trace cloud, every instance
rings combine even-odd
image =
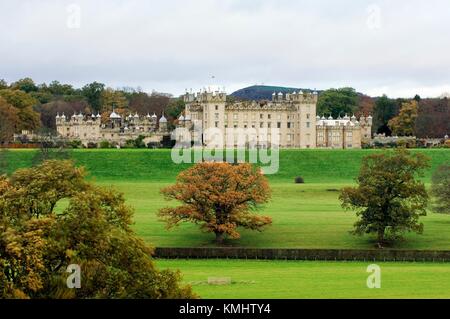
[[[0,76],[10,81],[29,75],[39,82],[57,80],[80,85],[96,80],[112,86],[140,86],[149,91],[153,89],[179,94],[186,88],[199,88],[213,83],[224,85],[231,91],[245,85],[261,83],[325,89],[329,87],[352,86],[359,91],[373,93],[385,92],[393,96],[419,94],[423,96],[439,94],[438,90],[450,86],[450,44],[446,39],[450,29],[450,21],[447,17],[449,6],[448,1],[366,1],[224,0],[193,0],[139,1],[135,0],[65,1],[9,1],[0,3],[0,27],[7,32],[0,33]]]

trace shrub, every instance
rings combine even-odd
[[[74,149],[83,148],[82,142],[79,140],[73,140],[68,143],[68,146]]]
[[[298,175],[295,179],[295,183],[298,184],[303,184],[305,183],[303,177],[299,176]]]
[[[104,140],[106,141],[101,141],[99,146],[100,146],[101,149],[104,149],[111,148],[111,144],[108,141]]]
[[[89,149],[93,149],[97,148],[97,143],[91,142],[90,141],[87,145],[88,150]]]

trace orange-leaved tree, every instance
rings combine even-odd
[[[234,239],[240,238],[238,227],[254,230],[262,231],[264,227],[272,223],[272,218],[255,214],[256,210],[270,199],[271,192],[266,177],[262,174],[260,169],[249,164],[245,163],[235,165],[226,163],[213,163],[203,162],[195,165],[179,174],[176,184],[161,190],[167,199],[174,199],[179,201],[183,204],[177,207],[160,209],[159,214],[167,223],[167,227],[171,228],[182,222],[191,222],[199,225],[203,231],[215,233],[217,244],[222,244],[226,237]]]

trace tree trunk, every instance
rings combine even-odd
[[[378,248],[383,248],[384,240],[385,229],[383,228],[379,229],[378,228],[378,233],[377,233],[378,235],[377,236]]]
[[[215,232],[216,238],[216,244],[221,245],[223,244],[225,238],[225,234],[222,232]]]

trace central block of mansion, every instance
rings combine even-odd
[[[346,115],[342,118],[322,117],[316,115],[316,108],[318,97],[316,92],[311,93],[295,92],[290,94],[274,93],[271,101],[246,101],[228,102],[226,93],[222,91],[209,91],[205,90],[195,94],[186,93],[183,98],[186,104],[185,111],[176,122],[177,127],[184,127],[192,130],[194,124],[201,124],[203,129],[212,128],[217,128],[225,132],[227,128],[255,129],[257,133],[259,129],[264,129],[270,132],[272,128],[278,129],[280,148],[334,148],[339,149],[360,148],[363,141],[371,141],[372,117],[361,117],[358,121],[355,116]],[[113,111],[110,115],[107,123],[102,123],[99,115],[86,116],[81,114],[75,114],[68,118],[64,115],[57,115],[56,119],[57,131],[60,136],[67,139],[80,140],[84,145],[106,141],[122,145],[128,140],[143,136],[146,143],[162,143],[164,136],[170,135],[167,124],[167,120],[163,115],[160,119],[156,116],[133,114],[123,117]]]

